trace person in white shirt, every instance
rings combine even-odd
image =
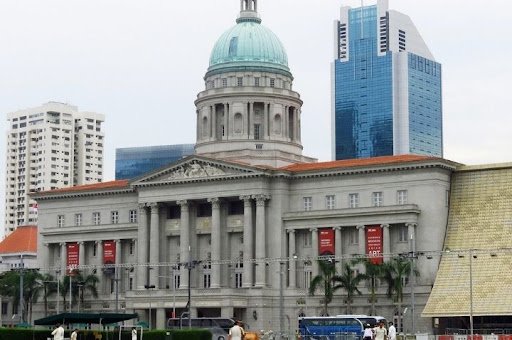
[[[388,333],[388,339],[391,340],[396,340],[396,329],[393,323],[394,322],[389,322]]]
[[[379,327],[374,328],[374,339],[377,340],[387,340],[387,330],[384,326],[384,322],[381,321],[378,326]]]
[[[242,340],[245,333],[244,329],[241,327],[241,323],[240,321],[236,321],[234,326],[230,328],[228,338],[228,340]]]
[[[372,340],[373,338],[373,331],[370,325],[371,324],[367,324],[366,323],[364,332],[363,337],[364,340]]]
[[[130,339],[134,340],[137,340],[137,331],[135,327],[133,327],[131,332],[132,338]]]
[[[77,340],[78,338],[78,329],[75,329],[72,333],[70,337],[70,340]]]
[[[53,335],[53,340],[64,340],[64,328],[59,324],[57,324],[55,330],[50,334]]]

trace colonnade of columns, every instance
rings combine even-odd
[[[289,288],[297,288],[297,284],[296,280],[297,276],[297,264],[294,258],[296,255],[296,232],[303,229],[288,229],[288,256],[290,260],[289,263],[289,278],[288,282]],[[390,226],[389,224],[382,224],[382,252],[384,261],[388,261],[390,257],[391,251]],[[342,239],[342,227],[337,226],[332,228],[335,233],[334,239],[335,245],[335,258],[343,258]],[[356,227],[358,234],[358,254],[366,254],[366,225],[357,225]],[[319,228],[312,228],[307,231],[311,232],[311,237],[313,252],[311,255],[313,259],[320,257],[319,234]],[[408,239],[410,242],[411,251],[416,252],[416,247],[415,243],[416,238],[415,234],[417,224],[413,223],[405,223],[408,230]],[[312,276],[314,277],[319,274],[318,262],[314,260],[311,263]]]
[[[266,202],[271,198],[267,195],[248,195],[238,198],[244,202],[243,237],[243,260],[244,264],[242,284],[243,287],[264,287],[267,281],[265,265],[253,266],[267,257],[266,246]],[[160,229],[160,208],[164,205],[157,202],[139,205],[140,213],[138,235],[138,246],[137,289],[143,289],[147,285],[154,285],[159,289],[158,270],[147,270],[151,265],[169,261],[162,258],[160,243],[162,239]],[[180,247],[179,251],[181,264],[180,269],[180,288],[189,288],[188,266],[192,260],[191,238],[196,236],[191,234],[196,229],[191,225],[190,210],[190,205],[194,203],[186,200],[180,200],[175,203],[180,206],[180,218],[179,241]],[[221,215],[221,198],[216,197],[207,199],[212,208],[211,221],[211,260],[214,264],[226,259],[222,259],[222,239],[223,233]],[[212,265],[211,270],[211,283],[210,288],[221,288],[221,265]],[[253,206],[255,205],[255,221],[253,214]],[[256,273],[253,278],[253,269]]]
[[[272,131],[275,108],[275,104],[271,102],[265,102],[251,101],[246,103],[245,102],[243,115],[244,123],[242,123],[242,129],[241,134],[247,138],[251,139],[255,139],[254,130],[256,112],[255,109],[255,104],[263,104],[263,120],[261,123],[261,130],[259,139],[264,140],[272,139],[277,132],[278,137],[284,137],[294,142],[300,142],[300,109],[294,106],[284,105],[282,113],[280,115],[281,119],[281,123],[280,131]],[[205,135],[203,129],[208,129],[206,136],[211,140],[228,140],[234,137],[240,139],[240,134],[234,131],[230,119],[235,119],[232,110],[233,103],[221,103],[214,105],[207,106],[209,124],[206,127],[201,124],[202,118],[198,116],[198,138],[204,138]],[[224,135],[222,135],[222,129],[218,126],[219,122],[224,128]],[[218,114],[223,114],[222,122],[218,119]],[[220,107],[222,111],[217,110]]]

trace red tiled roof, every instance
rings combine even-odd
[[[399,155],[397,156],[386,156],[369,158],[344,160],[325,162],[296,164],[290,165],[281,168],[279,169],[294,172],[313,171],[334,169],[341,168],[348,168],[369,166],[388,165],[400,163],[404,163],[440,159],[435,157],[415,155]]]
[[[6,254],[28,252],[37,253],[37,238],[38,230],[37,226],[19,226],[16,230],[7,236],[0,244],[0,254]]]
[[[61,188],[43,192],[37,194],[43,194],[64,193],[69,193],[87,191],[105,190],[112,189],[119,189],[128,188],[129,180],[119,180],[115,181],[111,181],[85,185],[70,187]]]

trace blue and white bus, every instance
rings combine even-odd
[[[385,318],[379,316],[357,315],[336,315],[338,316],[316,317],[299,317],[299,333],[302,339],[307,340],[352,340],[361,339],[363,334],[365,325],[369,324],[372,328],[382,321],[382,322],[386,323]]]

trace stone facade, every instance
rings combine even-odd
[[[284,285],[284,313],[291,321],[292,329],[299,314],[316,315],[321,312],[321,291],[311,297],[306,293],[311,279],[318,273],[319,231],[334,229],[336,267],[357,254],[366,255],[366,227],[376,225],[383,228],[382,246],[385,259],[411,251],[440,251],[444,240],[448,209],[447,193],[450,189],[450,176],[456,165],[446,160],[416,156],[399,156],[373,159],[368,161],[317,163],[270,169],[243,165],[197,156],[192,156],[136,181],[104,183],[101,187],[87,186],[36,194],[40,209],[38,258],[43,271],[64,273],[66,269],[66,244],[78,242],[79,246],[79,268],[87,272],[94,272],[101,277],[100,298],[86,303],[86,308],[93,310],[115,310],[115,283],[118,278],[119,309],[138,312],[146,321],[151,309],[153,326],[163,328],[174,307],[178,315],[185,310],[189,285],[192,297],[191,315],[235,317],[245,320],[254,329],[277,328],[281,279]],[[415,288],[418,316],[434,282],[438,263],[421,258],[417,264],[420,272]],[[116,241],[117,274],[104,271],[102,243]],[[379,285],[377,313],[392,320],[395,307],[385,295],[386,286]],[[362,286],[363,296],[354,298],[354,313],[369,313],[368,290]],[[346,313],[341,291],[329,307],[330,314]],[[417,329],[429,330],[430,320],[420,320]],[[191,270],[190,283],[186,262],[202,261]]]

